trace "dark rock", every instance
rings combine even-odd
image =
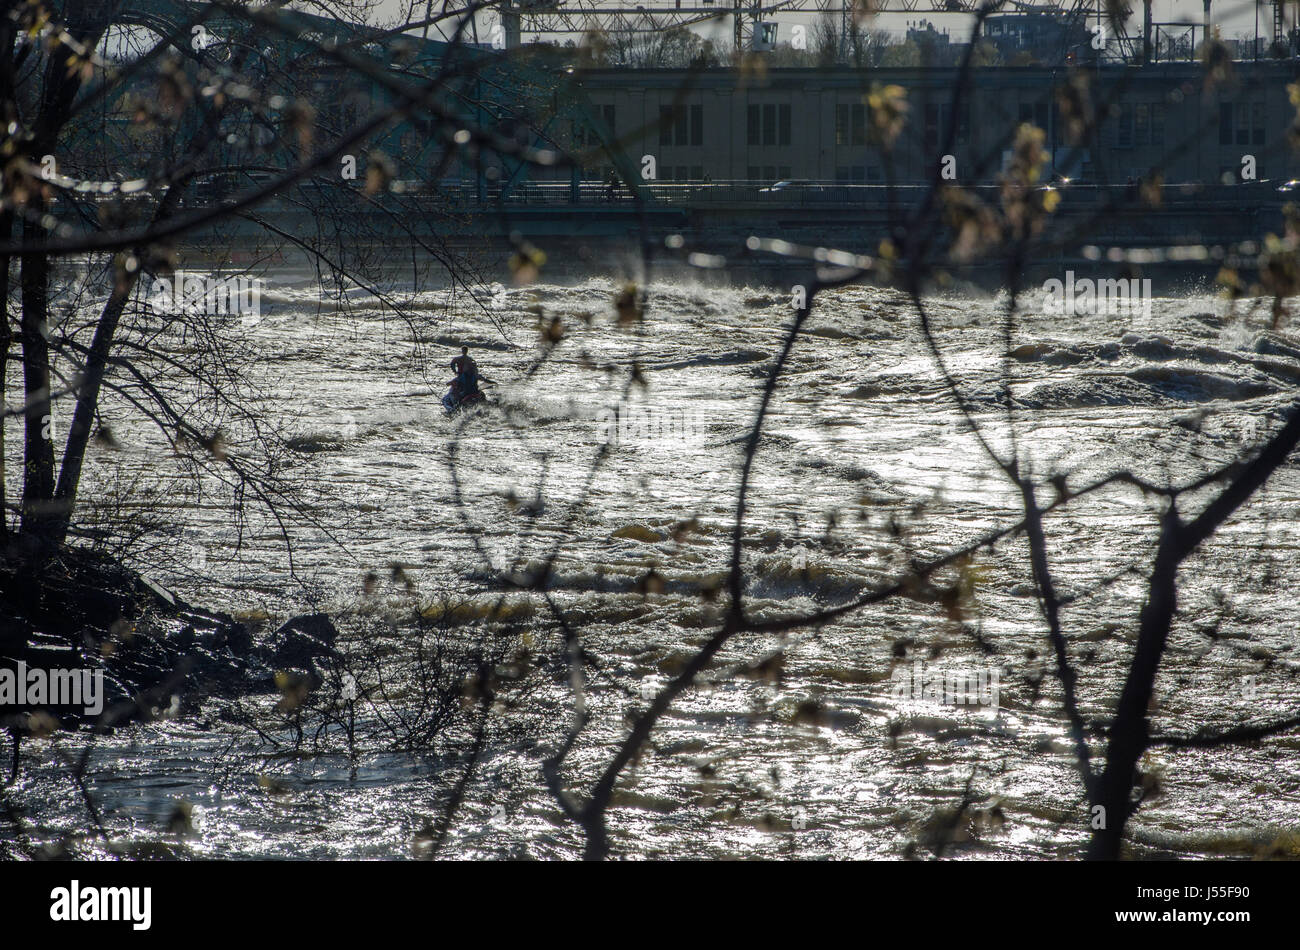
[[[103,674],[105,714],[94,719],[97,726],[110,727],[132,719],[147,718],[180,702],[182,708],[193,709],[204,696],[236,693],[247,688],[251,643],[247,629],[227,615],[193,607],[151,580],[94,551],[66,547],[37,567],[19,560],[0,561],[0,663],[13,669],[20,660],[29,667],[91,670]],[[75,724],[78,718],[59,715],[65,725]]]
[[[293,617],[258,645],[254,654],[266,666],[256,684],[263,690],[282,688],[276,681],[276,673],[286,674],[296,682],[309,682],[312,688],[318,687],[326,678],[326,662],[338,656],[335,645],[339,633],[327,614],[319,613]]]
[[[262,648],[270,650],[270,663],[278,668],[308,668],[313,660],[336,655],[334,647],[339,633],[327,614],[318,613],[291,618],[273,634]]]

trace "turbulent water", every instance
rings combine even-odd
[[[403,655],[405,612],[449,595],[466,600],[447,615],[452,636],[477,637],[507,574],[523,574],[555,555],[550,594],[587,649],[591,726],[570,757],[568,779],[579,790],[608,762],[628,716],[716,629],[718,605],[699,594],[725,576],[744,439],[793,312],[783,292],[674,283],[655,287],[641,325],[619,325],[610,281],[492,289],[477,301],[432,291],[407,302],[418,317],[409,325],[368,295],[327,302],[289,271],[262,298],[262,317],[243,326],[266,411],[296,435],[292,476],[304,489],[306,513],[287,515],[288,547],[275,521],[246,499],[250,518],[237,527],[229,495],[210,483],[196,499],[155,431],[116,403],[106,409],[119,449],[96,448],[87,495],[103,501],[126,487],[161,489],[149,511],[172,525],[161,546],[180,560],[159,577],[193,601],[264,623],[321,608],[348,634],[391,612],[394,663]],[[613,854],[638,857],[1041,857],[1076,856],[1090,829],[1023,540],[1015,537],[937,581],[962,585],[958,603],[914,591],[795,635],[778,677],[721,675],[774,649],[777,638],[741,636],[721,652],[708,686],[681,697],[623,780],[611,816]],[[896,577],[909,560],[939,556],[1020,518],[1019,502],[958,410],[907,298],[891,290],[855,286],[821,295],[776,392],[755,464],[744,538],[747,606],[754,619],[774,619],[844,602]],[[1300,378],[1300,338],[1270,327],[1271,314],[1206,296],[1156,300],[1149,314],[1049,317],[1026,312],[1004,339],[1005,299],[953,295],[926,303],[944,361],[990,445],[1044,478],[1062,472],[1074,488],[1121,469],[1181,484],[1247,451],[1275,427]],[[115,844],[151,844],[202,857],[398,857],[411,855],[459,773],[450,746],[414,753],[363,747],[356,756],[276,746],[226,715],[216,700],[198,714],[126,728],[96,743],[87,782]],[[1157,733],[1183,733],[1293,712],[1300,631],[1295,613],[1298,468],[1290,465],[1185,568],[1180,613],[1153,711]],[[493,733],[443,853],[460,857],[577,856],[582,843],[545,788],[539,768],[574,708],[559,630],[537,594],[510,602],[533,658],[530,687]],[[1300,794],[1300,739],[1281,737],[1246,748],[1152,752],[1144,762],[1150,794],[1130,829],[1137,855],[1252,854],[1271,845],[1292,849]],[[1049,541],[1086,715],[1103,718],[1113,706],[1131,651],[1158,519],[1157,501],[1118,485],[1059,508],[1048,519]],[[46,839],[86,824],[84,805],[63,764],[84,735],[34,742],[13,795]],[[894,688],[918,669],[998,674],[997,705],[956,705]],[[449,421],[437,403],[461,340],[496,384],[488,408]],[[167,825],[181,801],[194,806],[194,834],[176,839]],[[556,316],[566,334],[543,359],[539,329]],[[248,701],[268,711],[275,694]],[[172,342],[182,359],[196,343]]]

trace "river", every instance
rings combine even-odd
[[[673,281],[655,286],[642,324],[619,325],[611,281],[488,287],[476,300],[435,290],[406,297],[407,320],[367,292],[322,298],[306,274],[272,273],[257,317],[231,331],[256,406],[295,439],[283,473],[300,489],[304,514],[287,516],[288,542],[274,519],[248,499],[238,520],[228,491],[209,478],[193,483],[153,426],[116,398],[104,404],[118,447],[95,447],[83,496],[90,503],[154,492],[145,509],[165,527],[137,562],[188,599],[271,628],[290,615],[322,609],[351,637],[390,616],[391,661],[401,666],[410,609],[448,595],[470,604],[452,616],[449,635],[471,637],[503,588],[496,571],[523,573],[555,553],[551,593],[592,654],[589,731],[570,759],[570,778],[592,777],[626,730],[625,717],[709,635],[718,608],[698,593],[725,575],[743,441],[792,312],[785,291]],[[1089,822],[1022,539],[975,556],[957,607],[902,596],[854,613],[793,644],[778,677],[727,677],[678,701],[621,787],[611,819],[613,854],[628,857],[926,857],[968,788],[947,858],[1077,857]],[[902,293],[854,285],[821,295],[776,393],[755,465],[743,548],[750,612],[766,619],[842,602],[896,576],[901,556],[935,557],[1021,517],[1017,497],[963,421]],[[1054,317],[1023,312],[1004,362],[1003,298],[969,293],[927,299],[938,344],[990,443],[1042,477],[1064,471],[1074,487],[1121,468],[1179,483],[1243,453],[1274,428],[1300,377],[1300,337],[1270,326],[1268,307],[1198,295],[1155,299],[1149,312]],[[210,702],[199,713],[124,728],[96,742],[87,776],[115,844],[83,843],[90,854],[133,845],[193,857],[409,857],[458,773],[448,749],[278,750]],[[1155,731],[1182,732],[1293,712],[1300,628],[1296,615],[1299,469],[1292,463],[1184,569],[1180,618],[1159,683]],[[1244,748],[1152,752],[1145,761],[1152,794],[1130,827],[1135,855],[1250,855],[1271,845],[1294,850],[1300,792],[1300,738],[1291,735]],[[539,767],[573,710],[559,633],[536,593],[520,608],[536,680],[492,738],[443,851],[453,857],[575,857],[582,839],[558,814]],[[1080,668],[1083,712],[1099,717],[1113,706],[1132,647],[1159,507],[1132,488],[1114,487],[1064,506],[1047,519],[1053,566],[1069,602],[1063,622]],[[61,757],[84,747],[84,735],[31,742],[13,795],[48,841],[87,822]],[[437,403],[462,342],[494,384],[487,409],[448,420]],[[955,705],[901,685],[924,673],[976,672],[996,682],[996,703]],[[724,649],[719,667],[754,659],[778,641],[747,635]],[[154,342],[181,360],[199,360],[200,341],[166,333]],[[180,801],[193,807],[194,834],[178,840],[167,829]],[[565,335],[542,360],[541,330],[558,316]],[[231,451],[249,449],[248,431],[230,421]],[[277,697],[263,694],[243,703],[266,710]],[[622,395],[633,363],[643,382]],[[589,479],[602,442],[615,444]],[[998,381],[1012,379],[1010,412]]]

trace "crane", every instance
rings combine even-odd
[[[605,3],[600,0],[503,0],[500,8],[507,47],[516,46],[522,33],[545,35],[583,33],[596,28],[612,32],[652,33],[729,17],[733,20],[734,38],[738,48],[745,48],[753,31],[753,24],[778,13],[835,14],[843,21],[861,12],[882,13],[973,14],[978,8],[980,0],[857,0],[766,0],[676,0],[672,3],[625,5],[621,2]],[[1043,0],[1039,3],[1018,0],[1013,6],[1054,11],[1060,8],[1054,0]]]
[[[499,8],[507,48],[518,47],[523,33],[542,35],[582,34],[597,29],[609,32],[652,33],[730,18],[737,50],[749,47],[755,25],[777,14],[830,15],[838,16],[843,30],[851,17],[867,14],[893,13],[956,14],[972,15],[981,7],[981,0],[678,0],[638,3],[633,0],[501,0]],[[1093,18],[1100,28],[1108,17],[1106,0],[1004,0],[996,4],[996,12],[1037,13],[1058,16],[1070,23],[1084,23]],[[1119,18],[1110,20],[1108,33],[1115,43],[1110,55],[1129,62],[1150,62],[1153,34],[1151,0],[1143,0],[1141,39],[1129,34],[1125,23],[1133,7],[1122,1]],[[1285,5],[1296,0],[1273,0],[1272,39],[1274,45],[1287,42]],[[1211,27],[1211,0],[1203,0],[1203,31],[1208,37]]]
[[[864,13],[974,14],[981,7],[981,0],[692,0],[626,5],[626,0],[502,0],[500,11],[507,49],[519,45],[522,34],[550,35],[580,34],[597,29],[609,32],[655,33],[731,17],[736,49],[748,48],[755,25],[777,14],[836,15],[844,27],[850,17]],[[1074,0],[1067,9],[1059,0],[1004,0],[996,5],[997,12],[1041,13],[1085,21],[1091,13],[1101,19],[1104,0]],[[1121,23],[1112,24],[1123,55],[1133,55],[1136,45]],[[1149,0],[1144,0],[1149,19]]]

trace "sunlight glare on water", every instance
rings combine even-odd
[[[205,573],[178,570],[165,578],[194,603],[282,619],[318,606],[346,627],[365,572],[403,563],[419,588],[487,597],[496,587],[467,533],[476,530],[496,567],[536,563],[558,548],[551,589],[604,667],[592,735],[571,761],[576,775],[602,768],[641,680],[669,673],[718,618],[695,591],[726,571],[742,446],[791,312],[783,300],[752,289],[669,283],[656,288],[641,331],[615,325],[610,281],[494,290],[487,311],[429,292],[415,338],[371,297],[326,302],[286,273],[250,333],[266,403],[301,439],[294,472],[308,484],[317,526],[293,523],[294,572],[273,522],[257,515],[237,551],[229,507],[215,494],[170,509],[178,538],[207,554]],[[969,783],[981,793],[960,857],[1072,856],[1086,835],[1078,780],[1023,543],[1016,538],[977,558],[972,603],[960,618],[920,599],[897,598],[832,623],[791,650],[778,681],[728,680],[681,697],[620,790],[611,824],[616,855],[899,857],[909,840],[922,843]],[[777,390],[755,465],[743,548],[752,616],[769,619],[844,601],[896,575],[895,526],[913,557],[934,557],[1019,518],[1019,496],[992,465],[949,394],[904,297],[893,291],[854,287],[823,294]],[[1002,391],[1001,299],[953,296],[932,302],[937,341],[991,447],[1041,478],[1063,471],[1076,486],[1127,466],[1156,478],[1188,479],[1237,453],[1293,391],[1300,358],[1261,354],[1262,321],[1248,326],[1212,297],[1158,301],[1153,316],[1026,317],[1013,343],[1011,408]],[[108,821],[134,841],[164,840],[169,813],[184,798],[201,816],[181,852],[204,857],[404,857],[447,788],[443,755],[367,750],[358,759],[277,752],[223,718],[217,699],[196,720],[133,726],[97,742],[90,775]],[[1156,715],[1159,728],[1194,728],[1240,715],[1240,677],[1258,673],[1262,703],[1282,704],[1296,670],[1296,468],[1285,467],[1250,512],[1188,565],[1181,627]],[[1155,521],[1148,500],[1119,488],[1049,518],[1049,542],[1060,589],[1080,597],[1066,610],[1066,634],[1085,654],[1080,697],[1088,715],[1104,715],[1114,702],[1143,590],[1125,568],[1149,562]],[[1211,855],[1229,835],[1263,839],[1294,823],[1300,792],[1293,739],[1254,748],[1150,754],[1165,791],[1135,822],[1132,839],[1148,854]],[[538,766],[572,708],[564,676],[533,692],[530,736],[495,743],[449,839],[448,853],[463,857],[577,856],[580,839],[557,819]],[[1000,672],[997,709],[894,697],[890,684],[914,662]],[[123,451],[94,457],[90,492],[160,475],[160,437],[119,406],[107,409]],[[17,791],[50,830],[77,823],[79,811],[50,741],[35,746]],[[449,421],[437,403],[462,340],[496,386],[491,407]],[[631,424],[586,486],[634,360],[646,383],[627,390]],[[568,337],[539,365],[535,306],[562,318]],[[779,642],[749,636],[727,646],[718,666],[744,662]],[[1195,633],[1224,593],[1233,606],[1216,640]],[[653,569],[666,579],[662,593],[638,593],[637,580]],[[561,653],[556,633],[538,622],[538,652]],[[673,527],[694,518],[696,529],[675,541]]]

